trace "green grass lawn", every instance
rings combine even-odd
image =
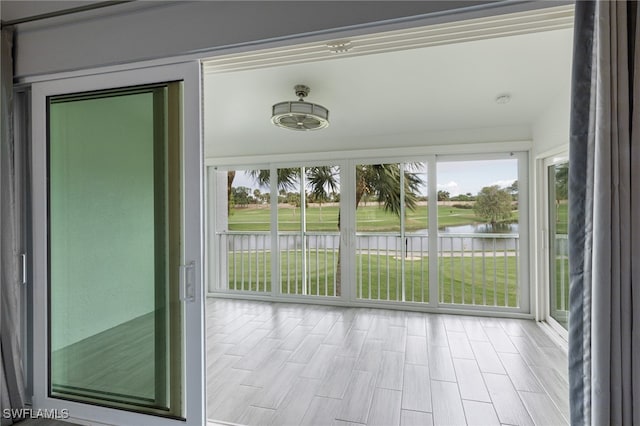
[[[559,310],[563,310],[563,303],[564,305],[564,310],[568,310],[569,302],[569,260],[565,257],[558,256],[556,259],[555,282],[551,285],[555,286],[555,309]],[[564,287],[562,284],[564,281]]]
[[[518,307],[518,291],[516,256],[501,258],[486,257],[484,260],[481,255],[472,257],[442,257],[439,262],[440,294],[442,303],[469,304],[495,306]]]
[[[482,256],[476,253],[476,257],[443,257],[439,259],[439,290],[441,303],[467,304],[518,307],[516,256],[498,259],[495,264],[489,255],[483,262]],[[335,295],[334,283],[337,266],[337,251],[324,251],[317,257],[312,253],[307,260],[307,286],[303,289],[302,252],[291,250],[280,252],[280,273],[281,293],[286,294]],[[396,301],[403,299],[401,262],[391,255],[360,253],[356,255],[356,275],[357,298]],[[229,290],[271,292],[271,256],[268,251],[247,253],[229,253],[228,263]],[[428,256],[405,261],[404,301],[429,302],[429,282]],[[357,232],[391,232],[400,230],[399,217],[376,205],[360,205],[356,212]],[[234,208],[229,218],[229,231],[268,231],[270,227],[270,209],[266,207]],[[307,231],[338,232],[338,206],[311,206],[306,209]],[[468,225],[479,221],[473,210],[440,205],[438,209],[438,222],[440,226]],[[296,231],[300,229],[300,209],[281,205],[278,209],[278,231]],[[428,206],[420,206],[414,210],[407,210],[405,229],[410,232],[428,228]],[[513,218],[517,221],[517,211]]]
[[[495,261],[489,257],[483,260],[480,254],[473,257],[440,257],[439,262],[439,270],[441,303],[468,304],[517,307],[517,278],[516,257],[499,258]],[[357,297],[364,299],[397,301],[402,299],[401,261],[393,256],[370,254],[357,254],[356,259],[356,279]],[[229,290],[271,292],[271,257],[270,252],[229,254]],[[308,258],[307,285],[306,294],[334,296],[334,282],[337,265],[337,250],[327,255],[312,256]],[[404,301],[429,302],[429,279],[428,256],[405,261],[405,276]],[[302,260],[300,251],[289,250],[281,252],[281,293],[286,294],[304,294],[303,289]]]
[[[559,204],[555,204],[554,209],[555,207],[555,213],[552,215],[555,216],[556,221],[555,226],[555,232],[558,234],[568,234],[568,205],[566,201],[564,201]]]
[[[375,231],[386,232],[400,230],[400,221],[398,216],[376,205],[369,204],[360,206],[356,211],[357,231],[362,232],[371,232]],[[229,217],[229,231],[270,231],[270,208],[262,206],[257,207],[234,208]],[[338,231],[338,207],[331,205],[322,207],[312,206],[306,208],[306,215],[307,231]],[[438,210],[438,223],[440,227],[464,225],[483,222],[474,213],[473,209],[462,209],[454,207],[439,205]],[[278,226],[280,231],[295,231],[300,229],[300,208],[295,208],[288,206],[278,206]],[[407,210],[405,229],[410,232],[428,228],[428,213],[427,206],[419,206],[414,210]],[[517,220],[517,211],[511,220]]]
[[[555,260],[556,267],[555,270],[555,281],[551,283],[552,289],[552,293],[550,315],[566,328],[568,328],[569,293],[569,264],[567,256],[558,256]],[[563,281],[565,285],[561,285]]]

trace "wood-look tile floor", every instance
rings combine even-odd
[[[248,425],[380,425],[384,426],[469,425],[567,425],[569,412],[566,354],[534,321],[431,314],[377,309],[349,308],[220,299],[207,299],[207,413],[211,420]]]

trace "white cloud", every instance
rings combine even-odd
[[[511,186],[515,180],[513,179],[509,180],[499,180],[494,182],[487,186],[497,186],[501,188],[505,188]]]
[[[457,182],[453,181],[449,181],[449,182],[442,184],[438,184],[437,187],[440,190],[444,190],[449,192],[451,196],[459,195],[461,192],[460,186]]]

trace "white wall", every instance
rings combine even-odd
[[[136,2],[99,9],[94,11],[18,25],[16,37],[16,76],[21,77],[158,58],[268,40],[282,39],[295,35],[319,33],[327,29],[350,28],[356,33],[366,32],[365,24],[416,15],[431,14],[428,21],[433,23],[552,6],[566,2],[495,2],[487,0],[471,1],[330,1],[256,1]],[[18,2],[4,0],[3,8],[17,7]],[[451,9],[459,9],[472,6],[476,8],[452,15]],[[477,6],[495,3],[480,10]],[[408,21],[400,26],[410,27],[412,22]]]
[[[545,249],[544,240],[548,237],[541,232],[546,226],[545,198],[547,193],[544,183],[544,175],[546,171],[542,163],[542,159],[568,148],[570,132],[570,85],[568,80],[563,89],[559,91],[556,97],[532,125],[533,142],[531,163],[534,174],[531,181],[532,195],[532,202],[535,207],[532,211],[531,230],[535,246],[532,251],[533,255],[531,261],[532,281],[538,284],[535,288],[534,303],[532,309],[538,321],[547,319],[548,294],[548,278],[545,265],[548,254]]]
[[[533,146],[534,156],[535,157],[561,147],[568,147],[569,141],[570,109],[570,85],[567,83],[562,90],[558,93],[557,97],[550,102],[549,106],[532,125]]]
[[[280,142],[257,143],[250,141],[229,141],[216,137],[215,130],[205,124],[205,159],[214,159],[216,164],[225,164],[225,158],[229,158],[234,164],[238,157],[244,157],[249,161],[260,156],[273,156],[295,154],[309,154],[308,159],[317,159],[316,154],[320,152],[324,154],[333,153],[333,158],[345,158],[344,155],[353,155],[353,153],[345,154],[346,151],[360,151],[359,157],[365,156],[372,150],[415,148],[434,146],[523,141],[531,141],[531,133],[529,125],[471,129],[455,129],[417,133],[413,133],[378,135],[369,135],[332,138],[314,138],[313,142],[296,140],[284,136]]]

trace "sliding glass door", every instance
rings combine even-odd
[[[180,235],[179,139],[173,138],[179,121],[166,106],[175,102],[171,97],[180,95],[180,83],[49,98],[49,187],[50,329],[50,393],[55,396],[91,401],[95,399],[108,401],[116,406],[130,406],[154,412],[180,415],[180,395],[171,395],[171,389],[181,389],[182,374],[170,374],[180,369],[181,311],[178,295]]]
[[[567,161],[558,163],[547,165],[547,191],[548,197],[547,201],[548,211],[548,264],[549,296],[549,315],[563,327],[567,330],[569,318],[569,267],[568,244],[568,174],[569,166]]]
[[[188,113],[198,117],[197,69],[194,64],[142,72],[125,72],[102,78],[88,77],[34,85],[34,164],[43,168],[34,167],[34,215],[36,311],[35,329],[35,408],[66,408],[70,416],[117,424],[200,424],[203,418],[202,342],[201,251],[200,143],[197,132],[198,120],[187,120]],[[185,128],[185,119],[196,131]]]
[[[210,265],[209,274],[213,291],[262,295],[323,296],[328,297],[341,296],[340,260],[340,167],[336,165],[313,165],[272,168],[210,168],[208,172],[209,194],[209,229]]]
[[[264,181],[268,174],[268,170],[250,169],[235,169],[221,170],[209,169],[208,180],[211,193],[215,193],[216,197],[210,197],[208,203],[211,221],[209,236],[210,258],[219,260],[209,263],[220,267],[210,269],[210,274],[217,277],[214,281],[216,290],[228,292],[250,292],[258,294],[270,294],[272,289],[271,276],[271,253],[272,247],[271,224],[271,199],[268,179]]]
[[[380,301],[419,302],[429,303],[429,268],[427,172],[427,163],[410,163],[359,164],[355,166],[356,256],[356,293],[358,299]]]
[[[438,162],[438,257],[439,295],[441,304],[484,306],[507,308],[519,308],[526,304],[528,286],[521,273],[523,249],[526,250],[526,210],[521,207],[526,200],[526,185],[522,185],[525,174],[522,170],[522,160],[510,154],[502,158],[495,156],[479,159],[459,159]]]
[[[339,271],[340,222],[339,224],[340,170],[338,166],[324,165],[295,168],[279,168],[277,172],[278,201],[277,208],[280,283],[281,294],[311,296],[341,296],[341,284]]]

